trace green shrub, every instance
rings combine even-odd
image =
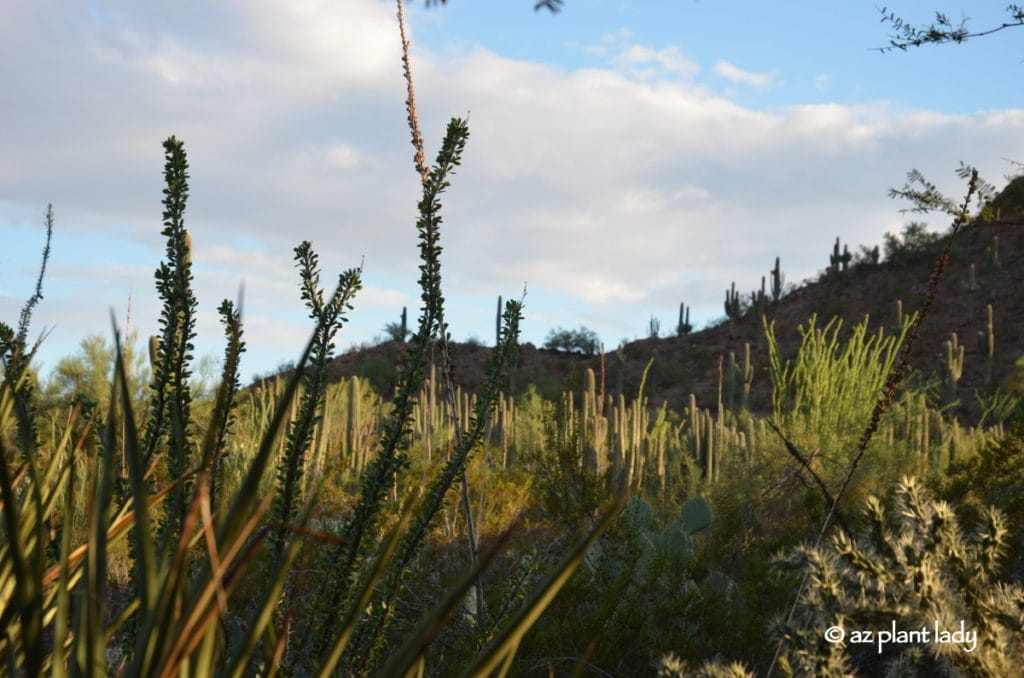
[[[354,375],[368,381],[376,393],[386,398],[393,394],[399,379],[398,369],[392,361],[382,356],[368,353],[360,358],[353,370]]]
[[[926,225],[920,222],[913,221],[906,224],[900,234],[885,233],[883,241],[883,249],[886,261],[893,262],[904,262],[925,255],[933,255],[932,248],[943,239],[942,234],[929,232]]]
[[[563,351],[573,353],[579,353],[585,356],[592,356],[597,353],[600,343],[598,336],[594,331],[582,326],[575,330],[567,330],[561,328],[550,330],[545,339],[544,348],[551,350]]]

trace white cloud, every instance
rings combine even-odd
[[[714,72],[719,75],[733,82],[745,84],[758,88],[765,88],[773,84],[779,74],[775,72],[763,73],[744,70],[727,61],[721,60],[714,65]]]
[[[678,47],[669,47],[658,49],[640,45],[633,45],[624,49],[610,60],[612,64],[623,66],[633,67],[635,73],[640,73],[649,76],[659,71],[678,75],[689,76],[696,74],[700,69],[699,65],[683,56]],[[658,69],[643,70],[638,67],[653,66]]]

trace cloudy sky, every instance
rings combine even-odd
[[[449,0],[447,6],[407,8],[419,112],[431,159],[450,117],[469,115],[470,137],[463,163],[444,202],[443,273],[453,335],[493,342],[496,297],[527,295],[524,340],[540,343],[553,326],[593,328],[608,347],[645,334],[652,314],[672,328],[680,301],[689,304],[698,327],[721,316],[725,287],[752,290],[779,255],[788,281],[797,282],[825,268],[836,235],[851,246],[876,243],[909,220],[886,193],[916,167],[952,195],[962,190],[953,170],[964,160],[1000,187],[1024,155],[1024,113],[1019,96],[1024,63],[1024,29],[1013,29],[963,44],[881,54],[890,32],[874,2],[793,2],[568,0],[559,15],[532,11],[532,0]],[[320,254],[325,283],[363,260],[365,284],[338,345],[370,341],[408,305],[412,318],[418,303],[415,220],[418,187],[406,125],[394,2],[373,0],[43,1],[0,4],[0,319],[12,324],[33,287],[43,241],[43,210],[52,202],[56,217],[53,251],[33,330],[52,329],[41,351],[44,371],[91,333],[109,335],[111,308],[123,324],[130,295],[133,325],[143,336],[156,332],[159,307],[152,276],[165,250],[161,231],[162,140],[173,134],[186,141],[192,184],[186,220],[194,239],[195,287],[200,306],[198,354],[220,355],[223,347],[215,309],[243,285],[248,351],[243,363],[244,379],[298,356],[311,327],[299,297],[292,249],[307,238]],[[969,6],[971,26],[984,29],[1003,20],[1005,2],[892,1],[889,9],[920,25],[941,9],[957,20]]]

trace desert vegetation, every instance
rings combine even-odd
[[[242,385],[246,327],[240,302],[220,302],[225,348],[216,385],[200,377],[193,350],[197,307],[191,271],[194,244],[185,223],[190,170],[183,140],[164,140],[163,258],[155,278],[162,305],[160,332],[143,343],[113,322],[111,341],[91,336],[45,380],[33,369],[32,312],[42,300],[50,238],[59,220],[49,206],[37,289],[13,324],[0,323],[0,629],[0,657],[9,675],[353,675],[1010,675],[1024,660],[1024,373],[1019,315],[1019,278],[1006,269],[1021,263],[1019,178],[999,195],[969,167],[960,168],[966,196],[953,202],[915,171],[893,196],[950,219],[948,231],[930,234],[917,223],[854,255],[838,238],[820,280],[787,289],[779,257],[750,297],[729,286],[721,325],[695,332],[685,302],[670,337],[652,317],[646,338],[607,353],[590,329],[552,329],[543,356],[565,368],[551,372],[530,363],[518,341],[524,299],[498,300],[494,347],[460,346],[450,340],[441,269],[442,200],[469,140],[468,122],[452,118],[432,166],[424,153],[399,2],[408,117],[422,191],[418,203],[421,307],[414,323],[403,308],[381,347],[337,357],[334,346],[362,289],[362,268],[344,270],[325,288],[315,247],[305,240],[294,248],[298,302],[308,309],[311,339],[288,370]],[[899,300],[886,321],[826,307],[858,285],[879,286],[923,265],[931,276],[885,293]],[[966,319],[935,311],[954,300]],[[954,243],[974,241],[970,259]],[[472,381],[455,377],[476,364]]]

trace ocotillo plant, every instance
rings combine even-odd
[[[423,196],[419,204],[420,215],[416,225],[420,235],[422,308],[418,328],[410,340],[394,400],[391,418],[385,425],[377,455],[364,472],[356,505],[343,531],[346,542],[331,558],[327,565],[329,574],[323,581],[323,590],[307,618],[311,631],[303,637],[302,647],[312,641],[318,655],[325,653],[337,622],[334,612],[354,587],[358,563],[366,556],[367,546],[363,541],[376,524],[388,492],[396,475],[409,465],[408,453],[404,445],[417,394],[421,388],[432,346],[440,328],[440,315],[443,302],[440,271],[440,195],[449,186],[448,175],[459,165],[468,134],[466,122],[452,118],[433,170],[428,172],[424,169]]]
[[[156,271],[157,291],[164,305],[160,320],[161,329],[153,370],[152,394],[144,439],[146,464],[166,444],[170,451],[166,456],[166,466],[171,479],[179,482],[172,489],[167,508],[163,513],[161,550],[167,552],[179,538],[187,509],[187,500],[191,481],[184,476],[194,462],[193,444],[190,437],[191,415],[190,367],[195,329],[195,315],[197,303],[191,288],[191,237],[184,227],[184,216],[188,195],[188,164],[183,143],[172,136],[165,141],[163,235],[167,238],[166,259]]]
[[[30,363],[40,343],[29,348],[27,338],[33,310],[43,297],[42,293],[44,277],[49,258],[54,222],[53,204],[48,204],[45,214],[46,236],[39,273],[34,291],[21,310],[16,331],[5,323],[0,322],[0,364],[3,368],[3,385],[10,386],[12,393],[11,405],[16,416],[17,438],[21,446],[21,461],[33,455],[39,443],[35,420],[36,416],[33,404],[35,390],[32,379],[19,377],[27,374]]]
[[[228,455],[227,442],[232,433],[235,422],[236,397],[239,390],[239,370],[241,355],[245,350],[245,344],[242,340],[241,299],[237,307],[230,301],[225,299],[218,310],[225,329],[226,343],[221,381],[225,389],[223,401],[215,411],[211,421],[210,429],[217,432],[211,463],[211,475],[210,498],[211,511],[216,512],[218,498],[222,488],[224,470],[222,460]]]
[[[315,324],[310,362],[304,378],[304,387],[297,415],[291,423],[284,452],[278,462],[274,516],[280,522],[273,541],[279,558],[284,553],[286,529],[297,516],[304,493],[303,476],[307,453],[311,446],[314,432],[320,419],[326,388],[326,368],[333,355],[334,337],[346,320],[345,312],[352,308],[351,300],[361,287],[361,269],[350,269],[340,275],[334,293],[326,301],[319,282],[320,274],[318,257],[309,241],[304,241],[294,249],[296,265],[300,270],[301,295]]]

